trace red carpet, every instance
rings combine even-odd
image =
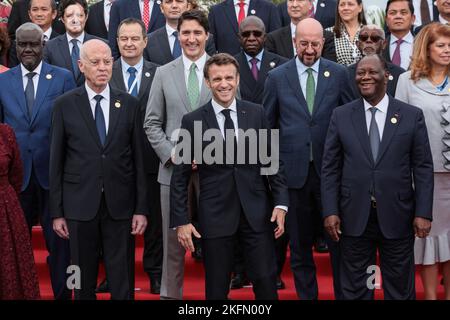
[[[45,244],[40,227],[33,227],[33,243],[34,253],[39,275],[41,295],[43,299],[49,300],[53,298],[48,270],[46,263],[47,252],[45,248]],[[204,277],[203,264],[194,261],[187,253],[186,257],[184,291],[184,299],[189,300],[204,300]],[[332,283],[331,269],[328,254],[314,254],[317,267],[317,273],[319,284],[319,299],[324,300],[334,299]],[[144,273],[142,264],[143,238],[139,237],[136,244],[136,294],[135,296],[136,300],[155,300],[160,299],[158,295],[149,294],[149,282],[146,274]],[[278,291],[280,300],[293,300],[297,299],[294,283],[291,271],[289,267],[289,259],[288,257],[282,277],[286,285],[286,289]],[[253,293],[251,288],[242,288],[244,289],[232,290],[229,297],[234,300],[249,300],[253,299]],[[423,289],[418,272],[416,278],[417,299],[423,299]],[[382,290],[376,290],[376,298],[379,299],[383,298]],[[99,294],[97,299],[109,299],[109,294]],[[443,287],[439,285],[439,297],[443,299]],[[103,270],[99,276],[103,278]]]

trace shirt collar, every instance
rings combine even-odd
[[[166,30],[168,37],[169,37],[173,35],[173,32],[177,31],[177,30],[173,28],[168,24],[166,22],[165,28],[166,26]]]
[[[263,57],[264,49],[262,49],[261,52],[256,55],[255,58],[258,59],[258,62],[261,62]],[[248,55],[248,54],[244,52],[245,55],[248,62],[250,62],[251,58],[252,59],[254,58]]]
[[[439,15],[439,22],[445,25],[446,24],[450,24],[450,21],[448,21],[443,17],[441,16],[443,15]]]
[[[102,98],[107,101],[110,99],[110,89],[108,84],[105,89],[100,93],[98,94],[91,89],[85,81],[85,88],[87,92],[89,100],[89,101],[93,100],[96,95],[100,95],[104,97]]]
[[[221,105],[214,100],[214,97],[211,101],[212,106],[217,117],[217,115],[223,110],[227,109],[232,111],[237,112],[236,101],[236,99],[234,99],[230,106],[227,108],[222,107]]]
[[[240,5],[238,4],[242,1],[238,0],[234,0],[234,6]],[[244,4],[247,5],[248,5],[249,0],[248,2],[248,0],[244,0]]]
[[[317,74],[319,72],[320,58],[311,66],[310,67],[306,66],[300,61],[298,57],[297,56],[295,60],[296,62],[297,68],[299,75],[303,74],[309,68],[313,69]]]
[[[201,71],[203,71],[204,65],[205,65],[207,56],[206,51],[198,60],[194,61],[189,60],[183,53],[182,56],[183,63],[185,70],[189,71],[190,67],[192,63],[195,63],[197,68]]]
[[[124,73],[128,72],[128,68],[132,66],[130,65],[124,61],[125,60],[121,57],[122,70]],[[142,69],[143,65],[143,58],[141,58],[141,60],[135,65],[131,67],[134,67],[139,73]]]
[[[47,36],[47,40],[51,40],[50,39],[52,32],[52,27],[48,27],[50,28],[46,30],[48,31],[43,32],[43,35]]]
[[[291,21],[290,24],[290,28],[292,37],[296,36],[295,35],[296,29],[296,25],[294,25]]]
[[[42,61],[41,61],[36,68],[32,71],[30,72],[35,72],[39,77],[41,72],[42,66]],[[23,64],[20,64],[21,68],[22,76],[25,77],[26,77],[26,73],[27,75],[30,71],[25,68]]]
[[[414,38],[411,32],[407,32],[409,33],[404,37],[402,38],[404,42],[411,44],[414,42]],[[398,39],[395,35],[391,34],[390,44],[394,44]]]
[[[375,106],[373,106],[368,102],[364,99],[363,98],[365,111],[367,111],[371,108],[374,107],[378,109],[380,111],[386,114],[387,112],[389,101],[387,94],[385,94],[382,100]]]
[[[67,38],[69,43],[71,43],[72,38],[73,39],[77,39],[82,45],[84,42],[85,32],[83,31],[81,35],[76,38],[73,37],[68,34],[70,33],[66,33]]]
[[[104,2],[104,6],[107,7],[108,6],[112,6],[112,4],[113,4],[115,0],[105,0]]]

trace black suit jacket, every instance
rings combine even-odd
[[[242,210],[254,232],[262,232],[270,230],[270,216],[274,205],[288,205],[288,193],[281,165],[276,175],[261,175],[260,170],[262,166],[258,159],[257,165],[248,163],[241,165],[213,164],[209,165],[198,162],[198,167],[200,190],[198,219],[200,226],[200,232],[203,238],[213,238],[229,236],[236,232]],[[175,165],[171,182],[170,200],[171,214],[170,221],[171,227],[184,225],[190,222],[187,205],[188,185],[192,167],[190,161],[185,164]],[[237,108],[238,126],[245,131],[250,128],[258,130],[268,128],[263,108],[259,105],[244,101],[237,100]],[[209,128],[220,130],[219,128],[211,101],[200,108],[183,116],[181,127],[194,136],[194,122],[201,122],[203,134]],[[202,151],[212,142],[204,141],[202,145]],[[248,156],[248,141],[245,148]],[[193,140],[190,149],[194,151]],[[269,197],[273,196],[273,203]]]
[[[394,64],[387,62],[387,68],[390,74],[389,80],[387,86],[387,93],[394,97],[395,95],[399,75],[406,71],[404,69]],[[349,76],[354,99],[360,99],[360,94],[355,81],[356,69],[356,63],[349,66],[348,67]]]
[[[284,57],[290,59],[294,57],[294,55],[290,25],[284,27],[274,31],[268,34],[266,39],[265,46],[268,50],[279,55]],[[322,57],[335,62],[337,61],[336,53],[335,50],[334,37],[332,32],[324,30],[324,40],[325,38],[324,47],[322,53]]]
[[[336,0],[320,0],[317,4],[317,6],[314,18],[319,21],[322,25],[324,29],[335,25],[336,7],[337,3]],[[287,1],[281,3],[277,5],[281,19],[282,25],[287,26],[290,24],[291,20],[288,14],[287,9]]]
[[[111,87],[109,125],[105,146],[101,146],[86,89],[82,86],[71,91],[58,98],[55,102],[52,120],[50,156],[50,211],[53,218],[62,217],[78,221],[90,221],[97,215],[102,197],[105,197],[107,207],[112,218],[118,220],[131,218],[133,214],[148,214],[145,196],[146,192],[145,176],[143,170],[142,139],[142,126],[139,109],[138,99]]]
[[[262,104],[264,87],[265,81],[267,77],[267,73],[271,70],[288,61],[289,60],[278,55],[264,50],[261,65],[258,74],[258,80],[256,81],[253,76],[251,70],[244,52],[242,51],[237,55],[235,57],[239,63],[240,83],[240,92],[242,100],[249,101],[258,104]]]
[[[63,34],[47,42],[44,48],[44,52],[43,53],[44,59],[47,63],[61,67],[71,71],[75,78],[74,71],[72,65],[71,59],[70,48],[68,43],[66,34]],[[80,86],[84,84],[85,79],[83,74],[79,73],[78,79],[75,79],[77,86]],[[84,42],[93,39],[99,39],[106,42],[105,40],[94,36],[89,34],[85,31]]]
[[[144,169],[146,173],[157,174],[159,167],[159,159],[151,146],[143,129],[143,125],[147,104],[149,94],[154,76],[156,71],[157,65],[148,61],[144,60],[142,76],[138,93],[139,107],[141,120],[142,136],[144,151]],[[112,76],[110,83],[111,87],[115,88],[122,91],[127,91],[123,76],[121,59],[119,59],[114,63]]]
[[[157,30],[149,34],[146,48],[145,48],[143,53],[144,59],[150,61],[159,65],[163,65],[168,63],[174,60],[170,47],[165,25]],[[205,50],[209,56],[211,56],[216,53],[214,41],[214,36],[210,33],[207,41]]]
[[[97,37],[102,38],[108,40],[108,32],[105,24],[104,13],[104,0],[102,0],[94,4],[89,7],[89,13],[85,28],[86,32]]]
[[[337,214],[341,217],[343,235],[357,237],[362,235],[367,225],[371,209],[371,193],[376,198],[378,223],[382,233],[387,239],[399,239],[413,236],[413,217],[432,218],[433,189],[433,162],[423,112],[419,109],[390,97],[386,120],[377,160],[373,160],[367,127],[363,99],[359,99],[335,109],[332,115],[324,149],[321,179],[321,188],[323,212],[324,217]]]
[[[224,52],[233,55],[238,54],[240,50],[240,45],[238,35],[238,24],[233,0],[226,0],[218,4],[214,5],[210,8],[209,17],[210,32],[214,34],[215,42],[215,46],[218,52]],[[281,27],[280,18],[276,6],[272,3],[265,0],[250,0],[248,11],[248,15],[256,15],[264,22],[267,33],[275,30]]]

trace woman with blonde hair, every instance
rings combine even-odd
[[[427,237],[422,239],[416,238],[415,243],[415,263],[422,266],[421,271],[421,276],[425,292],[425,299],[437,299],[437,292],[439,268],[441,267],[444,281],[445,299],[450,300],[450,148],[450,32],[450,26],[438,23],[431,23],[423,28],[414,41],[413,52],[410,71],[403,73],[399,78],[396,93],[396,98],[418,107],[422,109],[425,117],[433,159],[434,171],[434,180],[433,219],[431,231]]]

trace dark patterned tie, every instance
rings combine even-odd
[[[106,138],[106,127],[104,115],[101,106],[100,102],[103,98],[103,96],[99,95],[97,95],[93,98],[96,100],[95,113],[95,121],[98,133],[102,146],[104,146]]]
[[[79,78],[78,77],[80,73],[79,66],[78,68],[79,53],[78,40],[76,39],[72,39],[71,42],[73,45],[71,56],[72,65],[74,73],[75,80]]]
[[[253,77],[257,82],[258,79],[258,68],[257,64],[259,60],[257,58],[253,58],[250,60],[251,64],[251,70]]]
[[[234,162],[236,165],[237,153],[237,143],[235,133],[235,127],[230,115],[231,110],[229,109],[225,109],[221,111],[222,113],[225,117],[224,127],[225,147],[230,143],[233,143],[234,155]],[[232,139],[232,142],[229,141]],[[227,134],[228,131],[228,136]]]
[[[33,77],[37,74],[34,72],[30,72],[25,75],[28,77],[28,81],[25,90],[25,94],[28,112],[28,113],[31,119],[32,114],[32,110],[35,98],[35,92],[34,88]]]
[[[371,110],[372,116],[369,129],[369,136],[372,153],[374,161],[375,162],[376,162],[378,154],[380,142],[380,136],[378,126],[375,118],[375,114],[378,109],[374,107],[369,108],[370,112]]]
[[[174,30],[173,35],[175,38],[172,54],[173,58],[175,59],[181,56],[182,53],[181,48],[178,37],[178,32]]]

